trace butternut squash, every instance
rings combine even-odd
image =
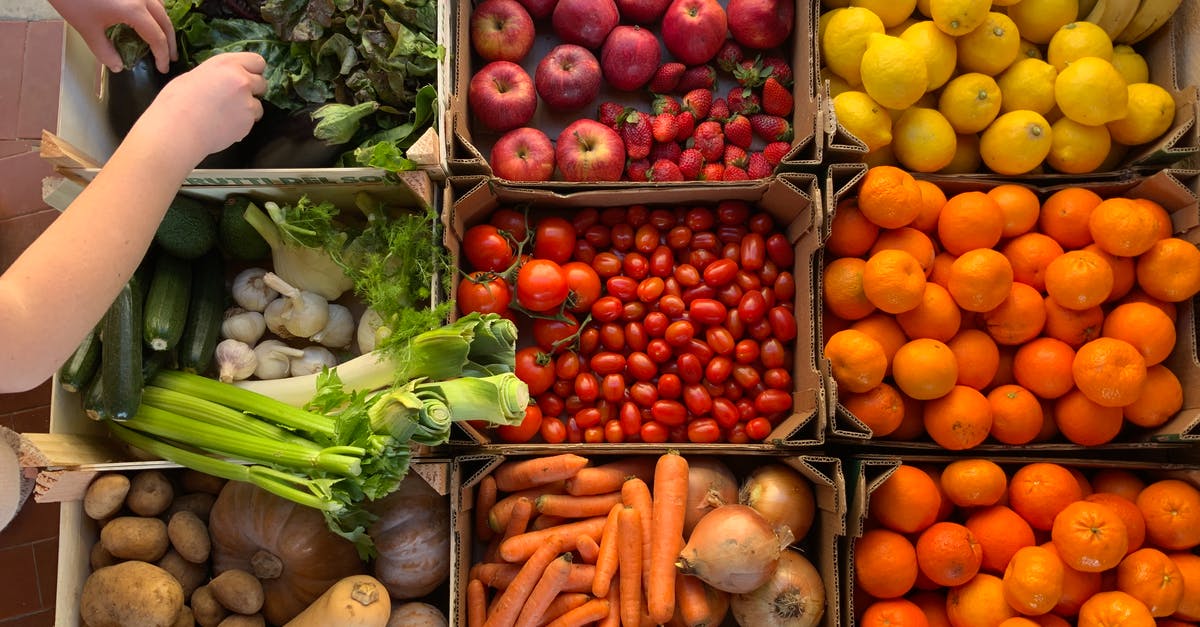
[[[284,627],[328,627],[334,625],[341,627],[386,627],[391,613],[391,601],[385,586],[375,578],[368,575],[353,575],[339,580],[292,620],[286,623]]]

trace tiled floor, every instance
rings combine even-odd
[[[0,269],[7,268],[20,252],[52,221],[57,212],[41,201],[41,181],[52,171],[38,156],[36,143],[43,129],[55,130],[62,47],[62,23],[58,21],[0,21]],[[0,532],[0,627],[53,625],[54,602],[57,561],[58,506],[34,503],[31,499],[9,526]],[[43,432],[48,429],[50,388],[47,382],[29,393],[0,395],[0,424],[19,432]]]

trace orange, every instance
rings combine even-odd
[[[1077,352],[1064,342],[1052,338],[1042,337],[1033,340],[1017,349],[1013,359],[1013,372],[1016,382],[1043,399],[1054,399],[1066,393],[1075,385],[1072,367]]]
[[[954,461],[945,467],[940,476],[940,484],[944,495],[958,507],[989,506],[998,503],[1005,495],[1007,488],[1007,476],[1002,468],[994,462],[984,459],[965,459]]]
[[[926,400],[939,398],[947,394],[954,386],[958,376],[958,366],[954,355],[947,345],[937,340],[923,338],[910,341],[900,348],[893,361],[893,379],[903,393],[918,400]]]
[[[999,344],[1010,345],[1020,345],[1040,335],[1045,322],[1045,307],[1040,293],[1032,287],[1018,282],[1012,282],[1009,295],[998,307],[982,314],[983,321],[988,332]]]
[[[873,245],[880,231],[880,227],[866,218],[860,210],[856,198],[845,198],[838,203],[830,228],[830,232],[825,244],[827,252],[836,257],[857,257],[865,255]]]
[[[879,312],[875,312],[866,317],[854,322],[849,328],[865,333],[880,343],[884,350],[885,355],[888,361],[888,374],[891,370],[891,364],[895,354],[908,340],[904,331],[893,316]]]
[[[863,612],[860,622],[863,627],[928,627],[929,623],[919,607],[910,601],[903,599],[889,599],[872,602]]]
[[[1128,540],[1127,554],[1141,548],[1145,540],[1145,523],[1141,513],[1133,501],[1112,493],[1102,492],[1097,492],[1085,496],[1084,501],[1099,503],[1108,507],[1125,523]]]
[[[1110,254],[1126,257],[1137,256],[1148,250],[1160,237],[1160,227],[1159,216],[1150,204],[1134,202],[1130,199],[1117,197],[1104,200],[1095,207],[1089,217],[1088,225],[1090,234],[1097,245]]]
[[[1058,603],[1052,611],[1055,615],[1070,617],[1077,615],[1082,604],[1102,589],[1102,578],[1101,573],[1080,571],[1072,568],[1064,563],[1063,593]],[[1038,546],[1059,555],[1055,545],[1051,542],[1047,542]]]
[[[942,209],[937,224],[938,239],[943,248],[949,252],[958,255],[977,248],[992,248],[1000,241],[1004,225],[1004,219],[999,205],[990,197],[981,191],[959,193],[950,197]]]
[[[1042,233],[1030,232],[1021,235],[1004,244],[1000,252],[1009,260],[1013,270],[1014,280],[1028,285],[1041,292],[1045,287],[1045,271],[1050,262],[1064,253],[1062,246],[1052,238]]]
[[[822,322],[821,327],[822,339],[827,342],[829,338],[840,331],[850,329],[852,322],[834,314],[827,306],[822,306]]]
[[[1090,215],[1094,209],[1102,200],[1097,194],[1084,188],[1072,187],[1060,190],[1048,197],[1042,205],[1039,220],[1039,230],[1053,238],[1065,248],[1080,248],[1092,242],[1089,226]]]
[[[851,392],[864,392],[878,385],[882,382],[887,366],[887,362],[883,347],[874,339],[862,332],[849,329],[834,334],[826,343],[824,354],[830,365],[835,381],[845,390]]]
[[[1103,250],[1093,243],[1081,249],[1097,254],[1109,265],[1113,272],[1113,286],[1108,297],[1105,299],[1105,303],[1119,301],[1131,291],[1136,281],[1135,258],[1113,255]]]
[[[1076,481],[1080,488],[1082,498],[1085,498],[1094,492],[1093,491],[1090,481],[1085,473],[1080,469],[1076,467],[1068,467],[1068,470]]]
[[[870,496],[869,515],[887,528],[902,533],[918,533],[931,525],[935,522],[941,503],[941,497],[937,484],[927,473],[913,466],[901,464],[892,473]]]
[[[1137,496],[1136,503],[1145,520],[1147,540],[1160,548],[1175,551],[1189,550],[1200,545],[1200,490],[1180,480],[1174,479],[1163,479],[1150,484]]]
[[[1042,430],[1034,441],[1039,442],[1048,442],[1057,439],[1059,434],[1057,429],[1057,425],[1053,419],[1053,400],[1039,399],[1044,417]]]
[[[923,232],[911,227],[904,227],[897,229],[882,230],[869,252],[871,256],[882,250],[896,249],[905,251],[912,255],[919,262],[927,277],[931,271],[936,252],[932,240]]]
[[[957,383],[980,390],[988,386],[996,376],[1000,360],[1000,351],[995,342],[987,333],[977,329],[962,329],[947,342],[959,365]]]
[[[922,532],[915,544],[918,567],[923,574],[936,584],[943,586],[956,586],[964,584],[978,573],[982,558],[981,548],[974,535],[968,528],[960,524],[951,522],[937,522]]]
[[[822,291],[825,306],[835,315],[846,320],[857,320],[865,317],[875,311],[875,306],[866,296],[863,277],[867,261],[853,257],[844,257],[830,262],[824,270]]]
[[[923,180],[916,180],[921,190],[922,200],[921,206],[916,218],[912,221],[911,226],[925,232],[931,232],[936,228],[939,215],[947,200],[943,191],[934,183]]]
[[[1141,427],[1151,428],[1163,425],[1183,407],[1183,390],[1180,381],[1172,371],[1161,363],[1148,368],[1145,382],[1137,400],[1121,409],[1125,419],[1131,423]]]
[[[953,298],[945,288],[935,283],[927,282],[919,305],[913,309],[897,314],[896,319],[909,339],[927,338],[946,342],[958,332],[962,317],[961,311]]]
[[[1065,308],[1048,296],[1044,300],[1045,322],[1043,333],[1048,337],[1063,341],[1073,349],[1077,349],[1084,344],[1100,336],[1105,314],[1100,306],[1079,310]]]
[[[1146,363],[1140,352],[1132,345],[1122,340],[1106,337],[1101,337],[1086,344],[1077,351],[1072,366],[1072,372],[1077,387],[1092,401],[1105,407],[1121,407],[1137,400],[1146,377]]]
[[[874,529],[866,532],[855,541],[854,555],[855,577],[858,586],[867,593],[877,598],[894,598],[903,596],[911,589],[916,580],[918,571],[916,551],[912,544],[905,536],[887,529]]]
[[[882,311],[895,314],[910,310],[918,306],[921,302],[926,282],[924,270],[916,258],[904,250],[888,249],[873,253],[866,263],[863,273],[863,289],[868,300]]]
[[[992,411],[993,420],[990,435],[1001,443],[1014,445],[1025,444],[1034,440],[1042,429],[1044,418],[1041,406],[1036,396],[1024,387],[1009,384],[996,387],[988,393],[987,398]]]
[[[1083,446],[1096,446],[1108,443],[1118,435],[1124,422],[1120,408],[1102,406],[1095,403],[1077,389],[1074,389],[1054,401],[1053,419],[1060,433],[1071,442]]]
[[[1016,352],[1015,347],[1006,346],[998,348],[1000,356],[996,374],[991,383],[992,387],[996,386],[1016,383],[1015,377],[1013,373],[1013,365]]]
[[[1064,619],[1054,614],[1045,614],[1037,616],[1031,618],[1040,627],[1071,627],[1071,624]]]
[[[928,280],[932,282],[948,288],[951,267],[957,257],[945,251],[939,251],[935,257],[934,262]]]
[[[992,422],[991,409],[987,400],[979,391],[969,387],[956,385],[944,396],[927,402],[925,408],[923,417],[926,431],[940,447],[950,450],[967,450],[980,444],[987,438]]]
[[[1106,468],[1098,471],[1092,476],[1091,480],[1094,490],[1098,493],[1110,493],[1115,494],[1133,502],[1146,484],[1138,475],[1131,471],[1118,468]]]
[[[1118,306],[1107,314],[1101,331],[1103,336],[1123,340],[1134,346],[1143,356],[1147,366],[1153,366],[1165,360],[1175,348],[1176,340],[1176,331],[1174,323],[1162,310],[1147,303],[1126,303]]]
[[[1051,530],[1051,539],[1064,563],[1077,570],[1088,572],[1102,572],[1118,565],[1127,552],[1128,544],[1127,530],[1122,520],[1108,507],[1103,504],[1079,500],[1069,504],[1056,515]]]
[[[1200,555],[1180,552],[1168,555],[1180,570],[1183,576],[1184,592],[1181,602],[1174,615],[1177,619],[1189,621],[1200,621]]]
[[[1200,252],[1194,244],[1178,238],[1166,238],[1158,241],[1137,259],[1136,270],[1138,285],[1150,296],[1168,302],[1179,302],[1190,298],[1200,290]]]
[[[947,288],[962,309],[974,312],[985,312],[997,307],[1008,295],[1013,279],[1012,267],[1002,254],[989,248],[981,248],[968,251],[958,256],[951,265]]]
[[[1155,627],[1154,618],[1146,606],[1131,595],[1120,591],[1107,591],[1096,594],[1083,603],[1079,611],[1077,627]]]
[[[1016,612],[1008,604],[1005,599],[1003,582],[999,577],[985,573],[980,573],[964,585],[951,589],[947,595],[947,613],[951,623],[957,627],[988,627],[997,625],[1007,619],[1016,616]]]
[[[1154,548],[1144,548],[1128,554],[1120,563],[1117,569],[1117,589],[1129,594],[1143,603],[1154,617],[1166,617],[1176,612],[1183,597],[1184,589],[1183,575],[1178,566],[1168,555]]]
[[[1021,616],[1016,616],[1005,620],[998,624],[997,627],[1039,627],[1038,623],[1028,618]]]
[[[1010,606],[1023,614],[1030,615],[1040,615],[1050,612],[1062,597],[1065,565],[1055,552],[1036,546],[1028,546],[1020,549],[1014,554],[1004,572],[1003,579],[1005,597]]]
[[[1035,529],[1050,530],[1057,515],[1070,504],[1082,498],[1082,492],[1071,472],[1061,465],[1049,462],[1034,462],[1021,467],[1011,476],[1009,484],[1009,505]]]
[[[1046,293],[1062,306],[1071,309],[1085,309],[1102,304],[1112,292],[1114,279],[1112,267],[1101,257],[1095,253],[1082,250],[1076,250],[1067,252],[1051,261],[1045,272]]]
[[[1173,322],[1177,322],[1178,318],[1178,306],[1173,302],[1168,302],[1150,296],[1142,289],[1136,287],[1121,300],[1121,304],[1137,302],[1141,302],[1153,305],[1163,311]]]
[[[925,615],[931,627],[952,627],[946,612],[946,602],[944,590],[929,590],[915,593],[906,598],[916,604]]]
[[[911,174],[893,166],[877,166],[869,169],[863,179],[858,191],[858,207],[867,219],[883,228],[899,228],[907,225],[915,219],[921,209],[922,199],[922,191]]]
[[[842,406],[870,429],[872,437],[884,437],[896,430],[902,422],[904,407],[902,397],[896,389],[886,383],[881,384],[865,392],[848,394],[840,397]]]
[[[1010,507],[1003,505],[996,505],[972,512],[967,518],[964,524],[972,531],[981,545],[982,555],[981,567],[984,571],[1002,574],[1013,556],[1020,548],[1035,545],[1035,536],[1032,527]]]
[[[1174,231],[1171,216],[1161,204],[1149,199],[1140,198],[1132,200],[1135,204],[1142,205],[1149,211],[1157,225],[1157,239],[1161,239],[1171,237]]]
[[[1027,187],[1014,184],[1003,184],[991,189],[987,193],[999,206],[1003,220],[1002,237],[1007,238],[1013,238],[1029,231],[1037,224],[1040,212],[1040,202],[1035,193]]]
[[[923,402],[901,395],[903,403],[903,417],[899,426],[890,434],[889,439],[901,441],[910,441],[918,439],[924,435],[923,414]]]

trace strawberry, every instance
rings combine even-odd
[[[653,140],[650,118],[648,114],[627,107],[618,118],[618,130],[626,146],[626,152],[629,159],[634,160],[645,158],[649,155]]]
[[[675,162],[677,162],[681,154],[682,149],[679,144],[673,141],[663,143],[655,142],[648,157],[651,162],[661,159],[666,159]]]
[[[772,166],[778,166],[782,161],[791,148],[790,144],[786,142],[770,142],[762,151],[765,158]]]
[[[774,78],[781,84],[785,86],[790,86],[793,81],[793,72],[789,63],[779,56],[767,56],[762,59],[762,66],[764,70],[769,72],[769,76]]]
[[[681,93],[686,93],[696,89],[705,89],[710,90],[714,88],[716,84],[716,71],[712,66],[706,65],[690,67],[682,75],[679,83],[676,88],[676,92]]]
[[[774,78],[774,76],[766,79],[762,89],[762,108],[765,113],[773,115],[786,117],[792,113],[794,99],[790,91]]]
[[[682,152],[678,160],[679,168],[681,172],[686,180],[697,180],[705,164],[704,159],[700,151],[695,148],[688,148]]]
[[[674,182],[685,181],[684,176],[676,163],[666,159],[660,159],[654,162],[647,174],[647,178],[652,181],[663,182]]]
[[[723,180],[725,166],[720,163],[708,163],[704,165],[698,180],[719,181]]]
[[[709,119],[712,120],[723,123],[730,117],[730,111],[727,101],[723,98],[716,98],[712,103],[709,112]]]
[[[652,77],[648,85],[649,91],[657,94],[670,93],[675,91],[686,68],[684,64],[676,62],[669,62],[660,66]]]
[[[715,58],[718,66],[721,70],[727,73],[733,73],[735,68],[739,66],[743,60],[745,55],[744,51],[740,45],[733,39],[727,39],[720,49],[719,49]]]
[[[784,118],[779,116],[763,114],[757,114],[749,116],[754,133],[768,142],[790,142],[793,137],[793,131],[789,122]]]
[[[765,156],[760,152],[754,152],[749,155],[747,168],[745,168],[750,179],[759,179],[769,177],[774,170],[774,166],[768,162]]]
[[[746,115],[757,113],[761,110],[759,97],[755,94],[750,89],[738,86],[731,89],[727,97],[727,103],[731,113],[740,113]]]
[[[658,114],[666,113],[677,114],[681,112],[682,108],[678,100],[672,96],[662,95],[656,95],[653,100],[652,105],[652,109],[653,113]]]
[[[711,90],[704,88],[698,88],[687,92],[683,99],[683,110],[690,111],[695,115],[696,119],[701,119],[708,116],[712,101],[713,95]]]
[[[636,160],[630,160],[627,165],[626,169],[626,173],[628,180],[641,182],[647,180],[647,175],[651,166],[650,160],[643,158]]]
[[[698,124],[692,138],[692,147],[696,148],[707,162],[713,162],[722,160],[724,150],[724,137],[721,124],[713,121],[706,121]]]
[[[652,127],[652,135],[657,142],[668,142],[673,143],[678,131],[679,125],[675,115],[671,113],[661,113],[652,117],[651,121]]]
[[[753,60],[743,60],[732,72],[735,79],[741,87],[754,88],[761,86],[768,75],[770,71],[764,70],[759,57]]]
[[[723,162],[726,167],[735,167],[746,168],[749,162],[746,150],[734,145],[726,144],[723,156]]]
[[[749,180],[748,174],[745,169],[737,166],[726,166],[723,173],[722,181],[742,181]]]
[[[678,130],[675,139],[677,141],[685,141],[692,136],[695,128],[696,119],[694,114],[689,111],[684,111],[679,113],[675,116],[678,126]]]
[[[749,119],[740,114],[735,114],[724,124],[724,131],[727,144],[739,147],[743,149],[748,149],[753,141],[753,130],[751,127]]]
[[[612,101],[606,101],[599,105],[597,121],[611,128],[616,128],[617,123],[617,119],[625,109],[624,106]]]

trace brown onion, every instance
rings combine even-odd
[[[772,577],[762,586],[748,593],[734,595],[731,600],[731,610],[738,624],[759,627],[812,627],[818,624],[824,612],[826,598],[824,585],[820,574],[810,561],[795,550],[790,549],[783,552]]]
[[[688,477],[689,484],[684,523],[684,537],[688,536],[697,523],[704,515],[722,505],[736,503],[738,498],[737,480],[727,466],[715,458],[706,457],[689,458]]]
[[[775,528],[786,526],[798,541],[807,534],[812,525],[815,513],[815,504],[813,491],[809,481],[793,468],[781,463],[772,463],[756,468],[745,481],[739,493],[739,503],[754,508]]]
[[[758,512],[747,506],[732,504],[716,508],[699,520],[675,564],[685,574],[694,575],[716,589],[732,593],[747,593],[766,583],[775,571],[781,550],[784,545],[771,526]]]

